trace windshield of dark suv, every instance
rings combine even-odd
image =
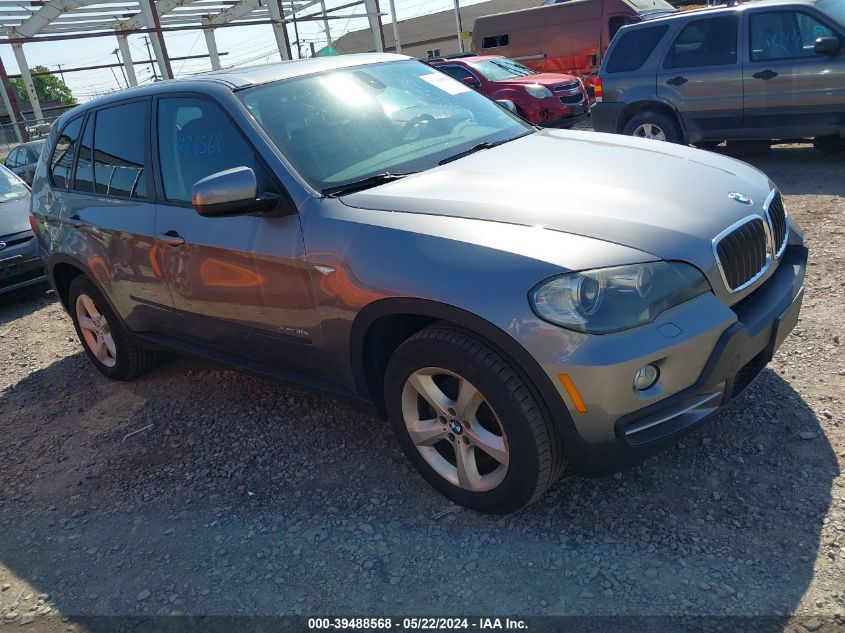
[[[337,191],[347,185],[387,174],[393,176],[426,170],[455,155],[481,145],[505,142],[534,131],[533,127],[464,84],[416,60],[360,66],[262,85],[239,92],[238,96],[296,170],[316,189]]]
[[[0,169],[0,203],[21,198],[27,195],[28,189],[22,180],[6,169]]]

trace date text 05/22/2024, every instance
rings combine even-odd
[[[405,617],[401,619],[395,618],[354,618],[331,617],[327,618],[308,618],[308,630],[396,630],[403,631],[426,630],[430,631],[463,630],[528,630],[527,621],[520,619],[494,617],[458,618],[434,617]]]

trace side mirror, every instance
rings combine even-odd
[[[841,49],[841,41],[836,37],[821,37],[816,39],[814,47],[815,53],[818,55],[837,55]]]
[[[226,216],[269,211],[274,209],[279,202],[279,196],[271,194],[258,195],[256,176],[250,167],[241,166],[212,174],[196,182],[192,188],[192,204],[197,213],[206,217]]]
[[[460,79],[463,83],[471,87],[476,88],[480,86],[480,81],[476,77],[470,76],[465,76]]]
[[[510,100],[504,99],[500,99],[495,101],[511,112],[517,115],[517,108],[514,102]]]

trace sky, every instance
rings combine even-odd
[[[113,52],[117,47],[117,40],[113,37],[94,38],[25,44],[24,49],[29,67],[43,65],[52,70],[57,69],[59,64],[66,68],[118,62]],[[215,33],[218,51],[223,55],[220,64],[224,67],[280,61],[271,25],[264,25],[224,28],[217,29]],[[72,73],[65,73],[65,80],[80,103],[126,86],[121,67]],[[165,40],[170,58],[207,53],[205,39],[201,30],[165,33]],[[399,21],[453,8],[455,0],[395,0]],[[328,21],[332,36],[335,40],[346,32],[369,27],[364,16],[365,8],[361,5],[339,10],[334,14],[345,18]],[[310,55],[310,42],[318,50],[327,44],[322,21],[298,22],[300,39],[304,58]],[[174,73],[178,77],[212,69],[208,58],[171,62]],[[133,60],[148,59],[144,34],[135,34],[128,37]],[[0,55],[9,74],[20,73],[11,46],[0,44]],[[152,82],[151,65],[136,65],[135,70],[139,83]],[[294,57],[296,57],[295,39],[292,25],[287,25]],[[326,0],[327,7],[346,5],[349,0]],[[380,0],[381,11],[389,14],[389,0]],[[475,4],[484,0],[460,0],[461,7]],[[387,14],[382,19],[387,29],[392,20]],[[319,10],[317,6],[304,10],[309,14]]]

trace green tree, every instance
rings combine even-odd
[[[57,100],[61,105],[74,105],[76,102],[69,87],[56,75],[41,75],[32,77],[38,99],[42,102],[53,100]],[[19,98],[28,102],[28,97],[21,77],[10,80]],[[49,71],[46,67],[40,65],[31,69],[32,73]]]

